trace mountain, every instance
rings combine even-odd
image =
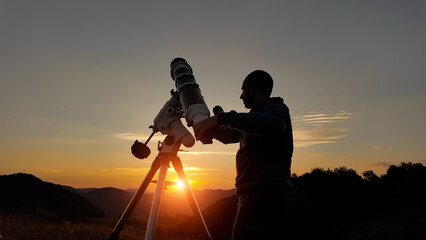
[[[106,215],[112,217],[116,217],[123,213],[123,212],[135,193],[115,188],[101,188],[93,190],[82,195],[105,212]],[[164,193],[160,210],[160,216],[192,215],[192,211],[183,190],[180,191],[170,192],[166,190]],[[194,190],[194,195],[201,210],[216,202],[218,200],[225,197],[229,197],[234,194],[235,190],[227,190],[217,189],[213,190],[207,189],[209,190]],[[140,200],[132,215],[136,217],[148,217],[153,197],[153,193],[148,193],[146,192]]]
[[[72,220],[77,218],[88,217],[104,217],[103,212],[96,207],[93,203],[81,196],[75,193],[66,190],[62,186],[47,182],[45,182],[30,174],[19,173],[10,175],[0,175],[0,213],[6,214],[13,213],[19,213],[44,217],[64,218]]]
[[[202,210],[206,209],[209,206],[213,204],[220,199],[225,198],[232,197],[235,193],[235,189],[224,190],[220,189],[207,189],[205,190],[195,190],[193,191],[196,198],[198,202],[199,206]]]
[[[62,187],[67,190],[71,192],[76,193],[83,196],[86,193],[97,189],[99,188],[74,188],[70,186],[64,185],[59,185]]]
[[[120,189],[110,187],[108,188],[103,188],[92,190],[82,195],[89,200],[94,204],[104,211],[106,215],[112,217],[116,217],[123,213],[123,212],[132,198],[134,194]],[[147,216],[149,213],[150,203],[152,198],[152,194],[144,194],[138,204],[136,208],[133,212],[133,216]]]
[[[0,213],[5,213],[18,212],[40,216],[70,219],[81,217],[102,217],[100,216],[116,217],[123,213],[135,192],[108,187],[109,188],[87,188],[81,189],[45,182],[30,174],[18,173],[16,174],[0,176]],[[185,194],[183,190],[171,192],[165,190],[160,211],[160,216],[193,215]],[[206,190],[192,190],[201,210],[203,210],[210,205],[222,198],[232,196],[235,190],[210,189]],[[147,191],[142,197],[132,215],[135,217],[147,217],[149,214],[153,197],[153,193]]]
[[[160,215],[165,216],[173,217],[177,215],[191,215],[193,214],[186,196],[183,189],[179,191],[170,192],[166,190],[164,194],[163,199],[161,204]],[[209,189],[204,190],[193,190],[194,195],[197,202],[201,210],[203,210],[207,207],[216,202],[216,201],[225,197],[229,197],[235,194],[235,190]]]

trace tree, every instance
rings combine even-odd
[[[375,183],[379,181],[381,179],[371,170],[366,170],[368,171],[364,171],[362,174],[365,180],[370,183]]]

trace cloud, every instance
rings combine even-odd
[[[301,116],[298,120],[303,123],[308,124],[319,124],[330,123],[351,119],[351,113],[345,112],[341,112],[332,114],[328,113],[316,114],[314,113]]]
[[[393,163],[385,162],[377,162],[375,163],[371,163],[366,166],[371,167],[376,167],[385,168],[389,168],[392,164]]]
[[[318,125],[322,125],[327,123],[331,123],[342,122],[342,121],[352,119],[352,115],[354,115],[350,112],[341,110],[342,111],[326,111],[328,112],[323,111],[311,112],[308,114],[297,116],[292,118],[293,121],[300,124]]]
[[[125,140],[133,140],[133,141],[137,139],[141,142],[144,142],[149,138],[150,134],[136,133],[117,133],[113,135],[116,139]],[[165,137],[164,135],[154,135],[151,139],[150,141],[163,141]]]
[[[351,129],[344,128],[330,127],[333,123],[337,123],[352,119],[352,113],[345,111],[339,111],[335,112],[312,112],[308,114],[294,117],[292,118],[293,124],[293,131],[294,143],[295,147],[306,147],[312,145],[318,144],[333,143],[338,139],[345,137],[350,130]]]

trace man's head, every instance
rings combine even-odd
[[[273,86],[273,80],[271,76],[267,72],[260,70],[255,70],[248,75],[245,79],[242,86],[242,93],[240,97],[243,101],[246,108],[251,109],[257,104],[269,98],[271,94]]]

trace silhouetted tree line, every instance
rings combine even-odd
[[[409,163],[390,166],[385,174],[379,177],[371,170],[363,172],[362,177],[357,174],[355,170],[344,167],[329,169],[316,168],[311,171],[300,176],[293,174],[292,179],[293,187],[290,191],[286,204],[287,208],[285,221],[283,228],[285,239],[320,239],[324,238],[331,239],[426,239],[426,167],[419,163]],[[222,199],[206,209],[203,213],[210,230],[215,239],[230,239],[233,223],[237,208],[238,197],[234,196]],[[189,228],[202,228],[195,224],[193,219],[189,219],[179,227],[183,231]]]

